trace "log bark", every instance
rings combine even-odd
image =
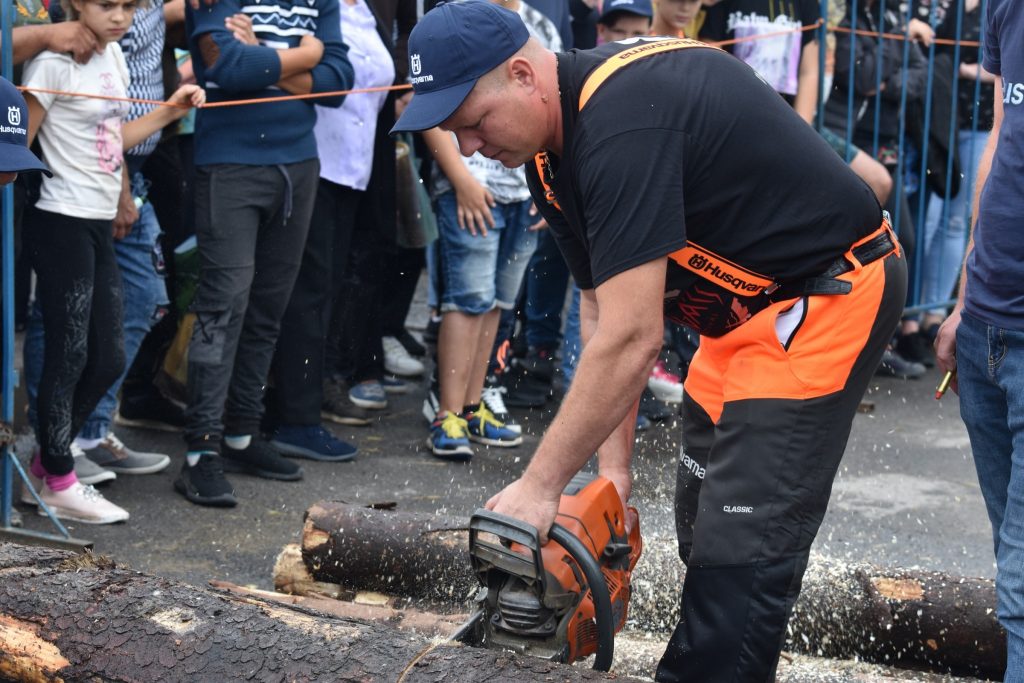
[[[464,601],[474,596],[479,584],[472,572],[467,551],[467,521],[432,515],[380,510],[332,502],[320,502],[307,509],[301,542],[303,559],[315,581],[339,584],[346,588],[370,590],[436,601]],[[393,585],[396,580],[402,584],[397,591]]]
[[[435,613],[425,609],[406,607],[400,609],[390,606],[364,605],[342,599],[288,595],[239,586],[225,582],[212,581],[210,586],[244,595],[250,595],[290,605],[300,605],[331,614],[385,622],[396,628],[435,637],[449,637],[468,618],[468,614]],[[784,654],[779,666],[776,679],[777,683],[847,683],[853,680],[911,681],[915,683],[950,683],[947,676],[895,669],[848,660],[825,659]],[[656,668],[664,649],[664,638],[652,638],[651,635],[625,630],[616,637],[616,653],[613,669],[619,675],[649,677]],[[969,683],[968,679],[957,679],[958,683]],[[401,602],[399,598],[391,600]]]
[[[802,593],[790,621],[787,649],[822,656],[852,658],[959,674],[1001,678],[1006,656],[1005,634],[994,615],[995,593],[992,580],[951,576],[943,573],[880,568],[865,564],[850,564],[814,555],[805,576]],[[466,601],[478,586],[468,561],[466,521],[428,515],[368,509],[339,503],[321,502],[307,512],[302,541],[302,557],[314,580],[419,599]],[[678,600],[685,571],[677,555],[675,539],[648,538],[633,580],[633,597],[630,604],[630,626],[642,631],[668,632],[677,624]]]
[[[82,557],[66,551],[3,544],[0,553],[0,679],[15,681],[80,681],[221,683],[225,681],[380,681],[410,683],[509,681],[632,681],[636,680],[503,653],[448,644],[360,619],[332,616],[298,605],[287,606],[250,595],[243,596],[191,586],[138,573],[93,556]]]

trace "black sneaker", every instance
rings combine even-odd
[[[114,422],[119,425],[162,431],[179,432],[184,428],[184,417],[183,410],[176,404],[155,391],[140,397],[122,396],[117,412],[114,417]]]
[[[442,318],[440,315],[431,315],[422,335],[424,342],[428,344],[436,344],[439,337],[439,330]]]
[[[337,423],[354,426],[368,426],[370,422],[370,415],[367,410],[355,405],[348,396],[349,388],[343,380],[337,379],[324,380],[323,387],[323,399],[321,411],[321,418]]]
[[[233,493],[233,489],[229,481],[225,478],[220,457],[212,453],[201,455],[195,466],[189,466],[187,460],[183,464],[180,474],[174,482],[174,488],[191,502],[200,505],[219,507],[233,507],[237,505],[237,500]]]
[[[516,359],[511,367],[502,376],[502,383],[506,389],[504,401],[507,406],[519,408],[536,408],[543,407],[552,393],[552,385],[550,381],[528,373]]]
[[[652,422],[661,422],[669,419],[675,415],[673,409],[665,402],[658,399],[649,388],[645,387],[641,396],[639,408],[639,413],[647,418]]]
[[[244,449],[233,449],[222,443],[221,454],[225,471],[234,472],[270,479],[285,481],[296,481],[302,479],[303,471],[301,467],[283,457],[269,443],[253,436],[250,445]]]
[[[923,364],[909,361],[901,357],[897,352],[890,350],[886,350],[883,355],[879,368],[875,371],[875,375],[893,377],[903,379],[916,379],[924,375],[928,371]]]
[[[918,332],[898,336],[895,349],[905,360],[921,364],[928,368],[935,366],[935,358],[932,346],[923,332]]]

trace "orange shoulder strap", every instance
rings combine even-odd
[[[609,58],[589,75],[583,85],[579,99],[578,109],[582,110],[592,96],[607,79],[618,70],[641,59],[658,54],[689,48],[699,48],[720,49],[720,48],[695,40],[683,38],[675,39],[669,39],[650,41],[641,39],[637,46],[620,52]]]

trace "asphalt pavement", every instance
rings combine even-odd
[[[427,425],[420,413],[424,389],[420,381],[409,394],[392,397],[389,409],[377,413],[372,426],[364,428],[329,426],[337,435],[358,445],[360,453],[354,462],[336,464],[302,461],[304,480],[286,483],[230,474],[240,504],[234,509],[203,508],[187,502],[171,488],[185,454],[181,435],[124,428],[116,432],[132,448],[171,454],[172,466],[160,474],[121,478],[102,486],[102,493],[132,513],[128,523],[106,526],[68,524],[74,536],[94,541],[96,550],[141,571],[202,585],[213,578],[270,589],[274,559],[283,546],[300,538],[304,511],[317,500],[338,500],[359,504],[395,502],[400,510],[466,516],[522,471],[556,407],[515,412],[524,428],[524,445],[515,449],[479,448],[471,463],[459,464],[434,459],[426,448]],[[876,377],[866,397],[874,410],[857,415],[827,515],[814,548],[827,556],[886,566],[914,567],[971,576],[994,577],[991,534],[954,393],[937,402],[933,396],[939,377],[935,369],[919,381]],[[637,439],[633,503],[639,508],[645,536],[673,536],[672,500],[682,424],[677,420],[657,425]],[[21,507],[27,529],[48,530],[49,522]],[[31,447],[31,436],[22,436],[19,446],[24,453]]]

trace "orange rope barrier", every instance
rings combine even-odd
[[[306,94],[214,102],[207,102],[198,108],[218,108],[253,104],[312,99],[376,92],[407,90],[412,89],[410,84],[397,85]],[[45,93],[73,97],[79,97],[183,108],[190,108],[189,105],[168,103],[164,101],[73,92],[18,86],[20,91]],[[824,21],[820,19],[817,22],[797,28],[721,41],[709,41],[708,44],[721,47],[750,41],[767,39],[820,28]],[[900,34],[879,33],[859,29],[855,31],[844,27],[830,27],[829,31],[895,40],[905,40],[907,36]],[[945,45],[955,45],[959,42],[960,46],[979,47],[979,41],[962,41],[935,38],[933,43]]]
[[[817,29],[824,23],[819,19],[817,22],[797,28],[762,34],[757,34],[721,41],[708,41],[708,44],[721,47],[724,46],[782,36],[800,32],[808,31]]]
[[[410,84],[396,85],[318,93],[312,93],[300,95],[293,95],[242,100],[233,100],[210,103],[206,103],[199,108],[215,108],[251,104],[322,98],[342,95],[412,89]]]
[[[903,34],[878,33],[859,29],[855,31],[845,27],[833,27],[828,30],[843,33],[854,33],[861,36],[878,37],[893,40],[906,40],[907,36]],[[935,38],[932,42],[936,44],[947,45],[956,45],[958,42],[961,46],[972,47],[980,47],[980,42],[976,41],[960,41],[953,39],[947,39]]]
[[[411,89],[411,85],[404,84],[398,85],[305,94],[274,97],[259,99],[233,100],[213,103],[207,102],[198,108],[213,108],[260,103],[321,98],[345,95],[397,90],[406,90]],[[179,104],[172,104],[166,101],[85,93],[63,91],[22,86],[17,86],[21,92],[36,92],[66,96],[87,98],[181,108],[191,108],[191,105]]]

